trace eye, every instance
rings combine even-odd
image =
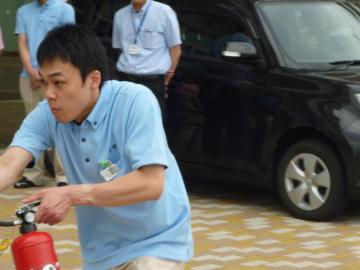
[[[40,82],[43,87],[47,87],[49,83],[49,82],[43,79],[40,79]]]
[[[56,81],[54,82],[55,86],[61,86],[66,83],[62,81]]]

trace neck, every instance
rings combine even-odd
[[[97,91],[95,91],[94,95],[88,105],[74,121],[75,123],[80,124],[88,117],[94,108],[99,98],[100,94],[100,89],[97,89]]]
[[[142,1],[144,2],[135,2],[134,1],[133,6],[136,11],[140,11],[142,7],[146,4],[146,1]]]

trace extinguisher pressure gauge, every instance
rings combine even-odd
[[[24,221],[27,223],[34,223],[35,221],[35,212],[31,211],[29,212],[27,212],[24,217]]]

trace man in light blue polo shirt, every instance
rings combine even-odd
[[[175,73],[181,54],[181,40],[179,24],[175,12],[167,5],[151,0],[132,0],[131,4],[121,9],[114,15],[112,43],[113,47],[121,50],[120,56],[116,66],[117,68],[119,79],[143,84],[152,90],[157,98],[163,113],[165,104],[165,91]]]
[[[38,53],[39,69],[47,100],[40,103],[25,119],[6,152],[0,158],[0,191],[13,183],[16,176],[33,158],[37,158],[44,149],[55,146],[58,150],[71,185],[45,189],[24,200],[24,203],[41,200],[36,216],[37,223],[56,224],[62,221],[71,206],[75,206],[85,270],[123,269],[145,270],[182,270],[193,253],[189,202],[185,187],[176,161],[167,144],[162,123],[160,108],[152,92],[144,86],[129,82],[107,81],[108,64],[105,50],[101,43],[91,31],[80,26],[68,25],[51,31],[40,46]]]
[[[23,65],[23,69],[20,75],[19,86],[21,96],[25,106],[25,110],[26,114],[30,113],[40,101],[44,98],[40,83],[40,78],[38,72],[38,64],[36,58],[36,53],[39,45],[49,31],[55,27],[69,23],[75,23],[75,13],[73,8],[63,0],[38,0],[24,5],[19,8],[17,12],[15,33],[17,34],[20,58]],[[44,167],[42,162],[38,162],[35,167],[30,170],[25,171],[22,179],[14,185],[18,188],[26,188],[31,186],[44,184],[43,180],[44,174]],[[61,165],[55,156],[54,162],[55,170],[55,177],[59,185],[63,185],[66,180]]]

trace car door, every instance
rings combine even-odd
[[[267,130],[271,124],[271,112],[278,99],[266,91],[267,79],[266,71],[257,70],[253,64],[242,64],[223,60],[222,53],[228,40],[237,40],[237,36],[249,33],[247,27],[241,23],[245,20],[236,16],[224,9],[224,5],[212,5],[204,2],[203,8],[198,10],[193,9],[187,5],[175,7],[180,22],[183,42],[183,55],[175,78],[169,94],[167,130],[170,146],[180,161],[244,171],[256,172],[259,168],[259,162]]]

